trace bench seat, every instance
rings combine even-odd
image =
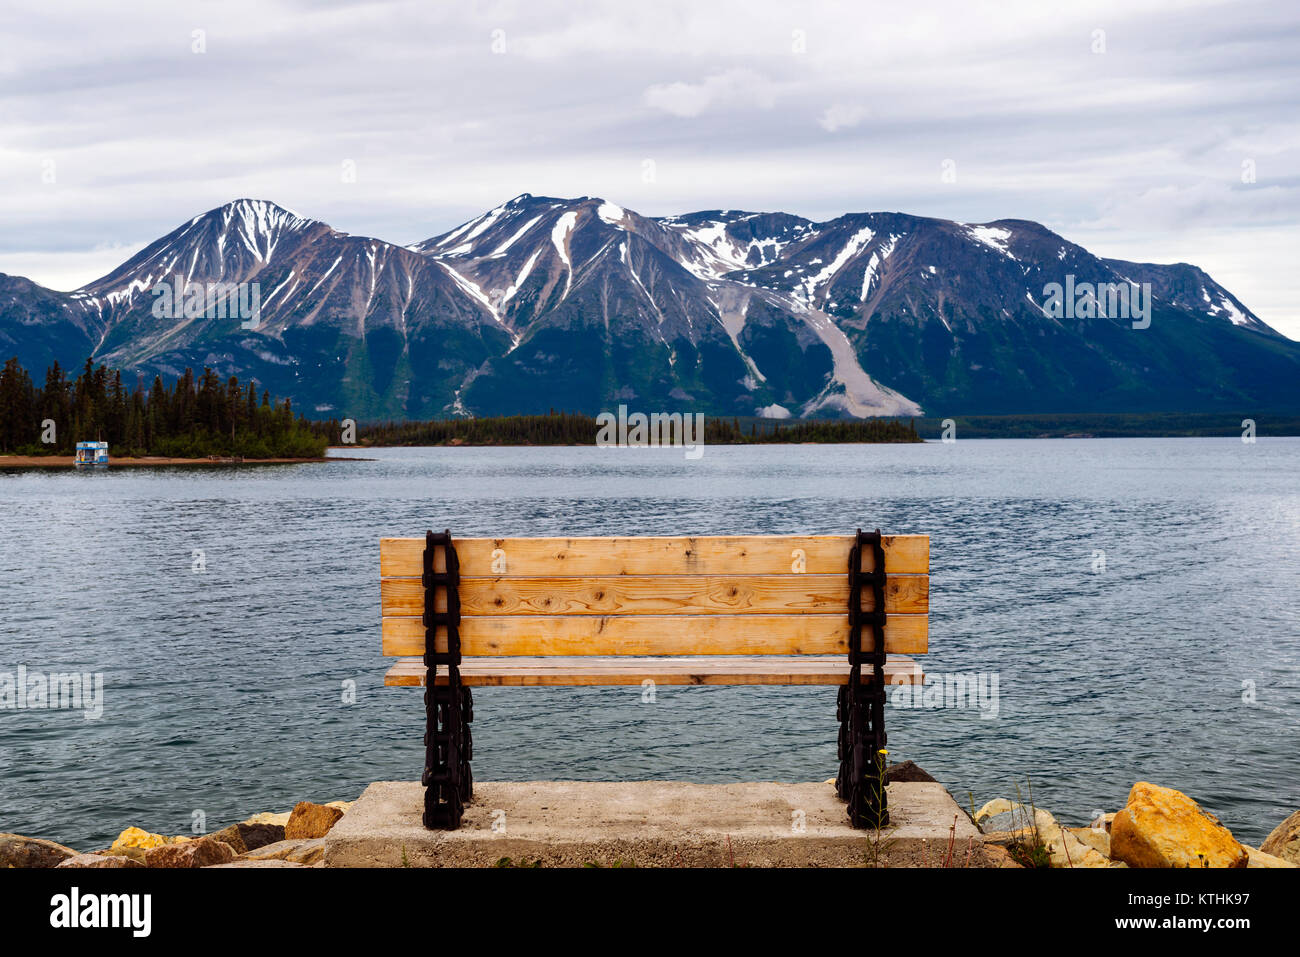
[[[843,685],[847,683],[850,666],[845,656],[716,655],[712,656],[664,657],[619,656],[463,657],[460,667],[461,682],[467,686],[560,686],[639,685],[647,679],[662,685]],[[427,671],[422,658],[399,658],[385,676],[385,686],[423,686]],[[890,684],[920,684],[924,678],[920,665],[910,657],[890,655],[883,670]],[[864,672],[864,678],[870,679],[869,669]],[[445,673],[438,683],[446,684]]]

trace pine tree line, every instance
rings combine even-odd
[[[356,430],[356,444],[362,446],[498,445],[595,445],[601,426],[593,416],[551,410],[550,414],[405,422],[390,421],[359,426]],[[912,422],[884,419],[816,421],[784,423],[774,420],[704,417],[704,444],[829,443],[909,443],[921,441]],[[312,424],[328,436],[331,445],[341,444],[344,439],[342,422],[334,420]]]
[[[43,385],[36,386],[28,372],[12,357],[0,371],[0,452],[31,455],[72,454],[78,441],[108,441],[111,456],[151,455],[194,458],[216,455],[250,458],[318,457],[324,454],[327,437],[319,425],[295,416],[289,400],[276,403],[265,389],[259,393],[255,382],[241,384],[234,375],[224,381],[208,367],[197,379],[190,368],[169,387],[157,375],[147,391],[141,378],[128,389],[119,373],[87,360],[81,373],[72,381],[57,362],[46,371]]]

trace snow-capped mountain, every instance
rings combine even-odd
[[[223,374],[252,375],[278,393],[298,398],[307,410],[328,415],[356,405],[399,411],[411,402],[422,408],[440,408],[455,401],[455,382],[509,345],[509,336],[480,303],[467,296],[446,270],[427,257],[381,240],[347,235],[269,202],[243,199],[200,215],[147,247],[111,273],[70,295],[75,308],[90,315],[100,336],[94,343],[94,358],[117,368],[176,376],[187,366],[211,366]],[[195,316],[174,307],[160,318],[157,290],[210,286],[214,284],[257,284],[257,321],[210,308]],[[442,376],[415,376],[415,367],[441,369]]]
[[[448,232],[405,247],[344,233],[266,201],[240,200],[193,218],[97,281],[67,295],[0,275],[0,350],[41,371],[53,359],[70,366],[89,356],[127,371],[175,376],[187,365],[256,378],[309,413],[359,419],[543,411],[551,407],[593,412],[623,403],[648,411],[697,410],[720,415],[894,415],[996,412],[1300,408],[1300,346],[1275,332],[1194,265],[1163,266],[1102,259],[1031,221],[966,224],[894,213],[850,213],[822,224],[788,214],[716,210],[652,219],[599,198],[558,199],[523,194]],[[166,289],[256,286],[259,318],[243,322],[221,309],[158,309]],[[1147,321],[1130,313],[1149,288]],[[1100,284],[1134,293],[1117,303]]]
[[[499,412],[514,408],[519,391],[548,396],[547,405],[595,410],[611,402],[645,402],[645,397],[743,414],[804,415],[830,408],[857,415],[918,414],[919,404],[873,381],[862,368],[844,334],[828,318],[783,293],[724,278],[736,265],[735,251],[713,234],[721,230],[649,219],[600,199],[561,200],[523,195],[450,232],[411,247],[443,266],[516,337],[509,352],[490,361],[465,392],[469,407]]]

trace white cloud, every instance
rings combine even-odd
[[[734,69],[712,75],[697,83],[677,82],[653,85],[644,90],[643,101],[646,105],[680,117],[696,117],[713,108],[758,107],[769,110],[774,104],[776,97],[775,85],[754,71],[746,69]]]
[[[833,133],[841,129],[850,128],[859,125],[866,114],[865,107],[836,103],[826,109],[818,123],[828,132]]]

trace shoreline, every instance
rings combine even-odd
[[[218,466],[293,464],[366,460],[338,457],[294,457],[259,459],[244,459],[233,461],[229,459],[189,458],[158,456],[147,456],[135,458],[113,458],[105,468],[126,467]],[[70,455],[29,456],[17,455],[0,455],[0,469],[61,468],[73,468],[75,457]],[[89,471],[97,470],[94,466]]]
[[[1136,781],[1122,807],[1072,827],[1037,805],[998,797],[969,812],[943,786],[910,761],[891,765],[881,781],[889,788],[890,820],[880,826],[854,830],[848,823],[834,782],[700,784],[676,781],[589,782],[561,781],[479,782],[459,829],[431,832],[422,825],[423,786],[416,782],[373,782],[356,800],[298,801],[290,811],[258,813],[216,831],[170,836],[129,824],[108,847],[76,850],[48,839],[0,833],[0,867],[148,867],[152,868],[265,867],[817,867],[1100,869],[1127,868],[1294,868],[1300,865],[1300,810],[1281,821],[1258,848],[1239,842],[1222,823],[1179,790]]]

